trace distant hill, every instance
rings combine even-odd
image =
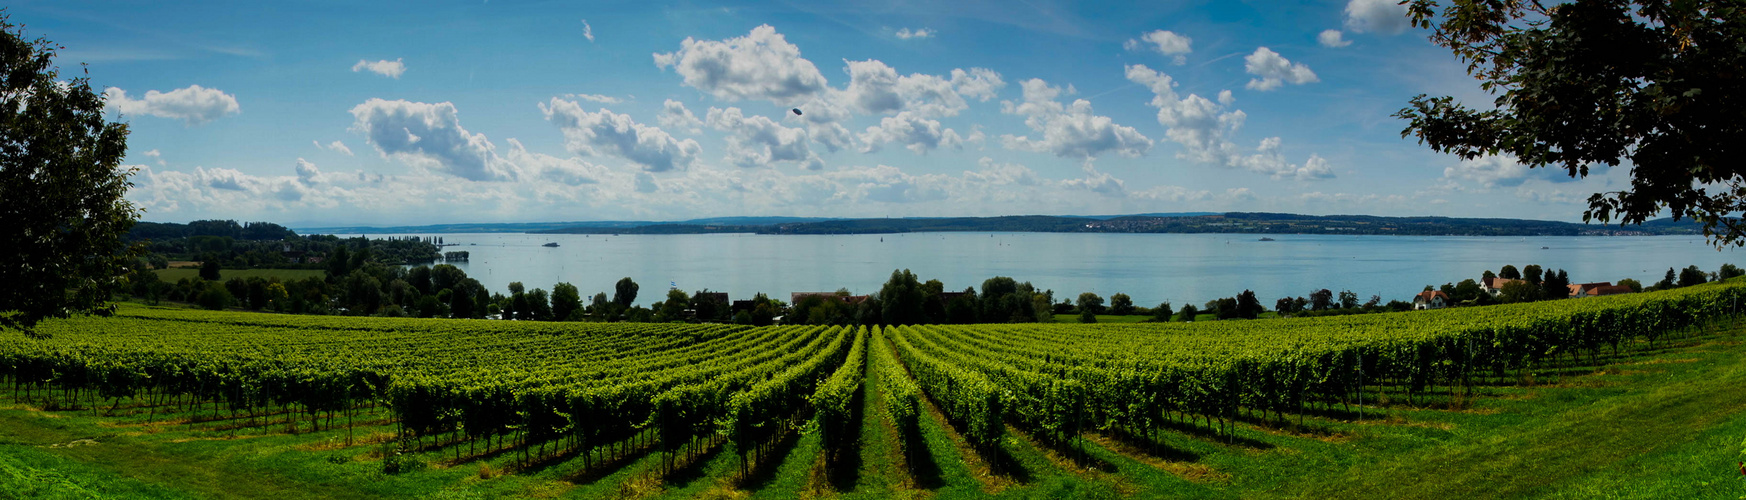
[[[1702,225],[1688,221],[1655,220],[1639,226],[1625,226],[1498,218],[1394,217],[1359,215],[1339,215],[1321,216],[1279,213],[1177,213],[1112,216],[1045,216],[1041,215],[986,217],[836,219],[767,221],[780,218],[734,218],[663,223],[655,223],[633,226],[591,224],[533,231],[537,233],[598,234],[694,234],[717,233],[795,234],[873,234],[917,232],[1061,232],[1092,233],[1245,233],[1268,234],[1350,234],[1487,236],[1556,236],[1702,234]]]

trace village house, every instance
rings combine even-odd
[[[1614,285],[1609,282],[1596,282],[1592,283],[1575,284],[1569,285],[1570,294],[1570,298],[1580,298],[1633,293],[1633,291],[1629,286]]]
[[[1508,279],[1496,277],[1488,277],[1482,279],[1481,285],[1484,290],[1491,295],[1496,296],[1500,294],[1504,286],[1513,282],[1524,282],[1524,280],[1516,279]]]
[[[1415,310],[1436,309],[1440,309],[1446,307],[1450,301],[1448,295],[1441,291],[1430,290],[1419,293],[1414,297],[1413,304]]]

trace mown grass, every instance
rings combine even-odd
[[[748,477],[740,476],[739,456],[724,444],[671,474],[658,474],[659,454],[634,449],[620,460],[585,470],[579,457],[560,457],[522,466],[511,452],[455,462],[452,448],[408,453],[422,468],[399,474],[382,473],[382,442],[394,431],[379,410],[361,415],[352,446],[345,444],[346,428],[312,429],[306,421],[287,422],[280,415],[259,426],[224,420],[188,423],[211,412],[122,407],[114,416],[100,414],[107,408],[42,411],[0,386],[0,498],[497,498],[1219,498],[1743,498],[1746,484],[1736,465],[1746,454],[1746,328],[1724,328],[1580,366],[1564,366],[1528,377],[1494,379],[1466,394],[1425,398],[1409,407],[1392,387],[1372,391],[1394,399],[1353,409],[1314,407],[1303,417],[1246,416],[1228,438],[1186,422],[1151,438],[1121,439],[1098,432],[1073,445],[1050,447],[1015,429],[993,456],[977,456],[935,411],[925,411],[917,442],[907,442],[884,414],[876,370],[867,370],[859,454],[850,473],[826,471],[817,434],[803,425],[775,458]],[[915,459],[907,464],[902,446],[917,446]]]

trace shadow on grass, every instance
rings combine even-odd
[[[837,492],[846,492],[852,490],[859,481],[863,460],[859,449],[863,444],[857,431],[854,442],[846,444],[843,449],[835,450],[825,449],[829,483]],[[855,403],[851,409],[849,421],[846,428],[859,430],[863,427],[865,415],[865,398],[858,396],[854,398]]]
[[[940,488],[946,485],[941,467],[935,458],[935,454],[929,448],[919,426],[908,426],[899,430],[902,440],[901,446],[904,452],[908,471],[918,488],[932,490]]]
[[[699,452],[687,462],[678,466],[673,470],[662,476],[663,480],[680,488],[684,488],[694,481],[708,477],[706,465],[716,457],[725,448],[724,443],[710,443],[705,450]]]
[[[792,454],[799,441],[800,433],[793,430],[788,430],[780,433],[775,441],[768,447],[768,451],[752,464],[746,475],[739,480],[738,485],[743,490],[758,490],[770,484],[776,477],[781,465],[788,456]]]
[[[597,461],[592,461],[586,466],[572,474],[565,477],[566,481],[576,484],[592,484],[646,457],[656,448],[652,445],[633,447],[631,450],[616,457],[609,456]]]
[[[1160,424],[1161,428],[1211,442],[1259,450],[1268,450],[1276,447],[1271,443],[1220,431],[1215,428],[1211,428],[1193,423],[1166,419]]]

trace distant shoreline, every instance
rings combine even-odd
[[[1517,219],[1426,217],[1390,217],[1355,215],[1312,216],[1295,214],[1234,212],[1224,213],[1145,214],[1120,216],[1015,216],[986,217],[833,219],[780,217],[736,217],[668,222],[626,221],[429,225],[421,226],[299,228],[301,234],[444,234],[467,233],[583,234],[633,234],[638,235],[693,234],[841,235],[951,232],[1122,233],[1169,234],[1340,235],[1467,236],[1617,236],[1702,235],[1702,224],[1691,221],[1653,220],[1640,225],[1625,226]]]

